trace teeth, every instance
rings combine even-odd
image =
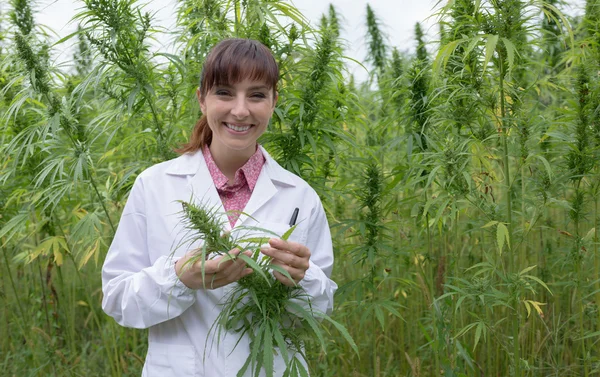
[[[252,126],[237,126],[227,123],[225,123],[226,126],[231,129],[235,131],[240,132],[246,131]]]

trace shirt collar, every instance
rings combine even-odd
[[[242,187],[245,180],[252,192],[256,184],[262,168],[265,162],[265,158],[261,149],[257,147],[255,152],[245,164],[241,168],[237,170],[234,176],[234,181],[233,185],[228,185],[228,179],[221,171],[216,164],[210,152],[209,147],[205,145],[202,151],[209,171],[217,189],[236,188]]]
[[[265,162],[265,158],[260,148],[257,147],[255,152],[245,164],[241,168],[251,191],[253,191],[263,166]]]

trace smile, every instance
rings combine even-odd
[[[228,123],[224,123],[226,127],[237,132],[242,132],[246,131],[250,129],[252,125],[236,125]]]

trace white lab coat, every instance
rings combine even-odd
[[[239,334],[229,332],[221,339],[207,339],[207,334],[219,312],[218,302],[231,290],[231,285],[213,290],[191,290],[177,279],[174,267],[175,261],[190,249],[185,247],[177,247],[183,235],[180,215],[181,205],[177,200],[189,201],[191,197],[223,212],[222,204],[201,152],[185,154],[175,159],[152,166],[137,177],[125,207],[116,233],[105,260],[102,272],[103,292],[102,309],[121,325],[136,328],[149,328],[149,347],[142,373],[143,377],[235,376],[244,363],[249,352],[249,339],[246,335],[234,349]],[[295,208],[299,208],[297,227],[289,240],[305,244],[311,251],[310,266],[300,284],[312,298],[313,307],[322,312],[331,313],[336,285],[330,278],[333,262],[331,238],[327,220],[320,200],[315,192],[305,181],[281,167],[261,148],[266,160],[250,199],[243,211],[252,217],[242,216],[235,225],[233,231],[241,225],[261,227],[282,234],[288,229],[290,218]],[[275,375],[282,375],[284,362],[281,356],[276,356]],[[223,214],[224,231],[230,230],[229,222]]]

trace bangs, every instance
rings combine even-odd
[[[279,72],[277,64],[270,50],[259,42],[246,39],[229,39],[223,41],[215,46],[206,59],[202,73],[200,86],[202,95],[206,95],[210,89],[216,86],[232,86],[246,79],[263,82],[268,86],[274,90],[274,96],[277,89],[277,82],[279,78]]]

